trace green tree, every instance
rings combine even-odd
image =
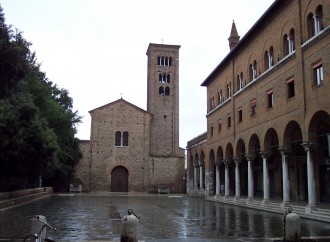
[[[17,30],[13,31],[11,26],[6,26],[3,12],[0,5],[0,130],[0,173],[2,177],[17,178],[24,178],[33,182],[41,175],[49,185],[65,186],[71,177],[75,165],[81,157],[81,153],[79,149],[79,141],[76,137],[76,125],[82,120],[77,111],[73,111],[73,101],[67,90],[61,89],[48,80],[45,73],[41,71],[36,59],[35,54],[30,52],[28,43]]]

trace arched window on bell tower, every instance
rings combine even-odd
[[[170,95],[170,89],[171,88],[167,87],[165,89],[165,95],[168,96]]]

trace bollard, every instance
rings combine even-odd
[[[46,220],[45,216],[41,215],[35,215],[32,219],[31,230],[31,234],[36,234],[38,237],[39,238],[40,236],[41,240],[39,241],[44,241],[46,237],[46,227],[43,222],[42,221],[44,221],[46,222]],[[39,220],[43,220],[41,221]]]
[[[126,215],[122,218],[121,223],[121,227],[120,225],[121,231],[121,242],[138,242],[137,237],[137,232],[138,220],[140,217],[135,215],[132,209],[129,209],[128,211],[128,215]]]
[[[283,220],[283,240],[286,241],[293,241],[297,242],[301,241],[300,223],[300,219],[298,214],[294,213],[292,213],[292,209],[290,206],[286,211]]]

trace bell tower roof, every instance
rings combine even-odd
[[[238,34],[236,26],[234,20],[233,21],[230,35],[228,39],[229,41],[229,45],[231,51],[237,44],[238,44],[240,37]]]

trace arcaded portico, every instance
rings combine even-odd
[[[244,199],[248,202],[258,198],[264,203],[274,200],[282,200],[283,207],[293,201],[306,201],[306,211],[311,211],[320,202],[330,202],[330,101],[329,97],[330,89],[330,2],[320,0],[314,1],[300,0],[280,1],[276,0],[265,13],[240,40],[234,22],[229,40],[231,49],[229,53],[201,84],[207,88],[207,132],[189,141],[187,145],[188,175],[188,193],[232,197],[238,200]]]

